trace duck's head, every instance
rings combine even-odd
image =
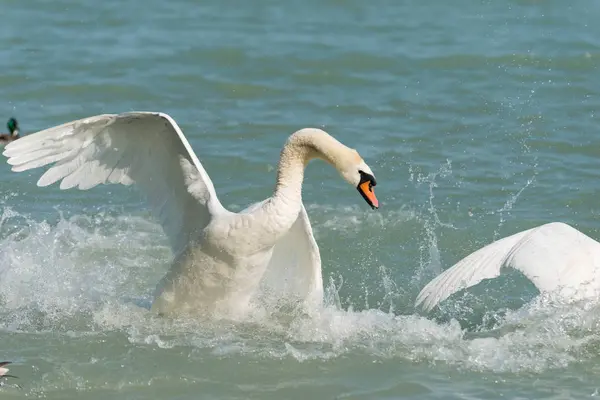
[[[18,131],[19,129],[17,120],[14,118],[10,118],[7,123],[7,127],[11,135],[14,136],[18,135]]]

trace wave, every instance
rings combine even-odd
[[[152,291],[168,265],[170,254],[158,225],[143,216],[122,215],[108,211],[93,215],[78,215],[67,217],[59,213],[55,222],[38,221],[5,207],[0,222],[0,329],[5,335],[48,334],[94,341],[88,337],[123,337],[131,345],[168,349],[188,348],[213,357],[240,355],[251,358],[294,359],[301,361],[363,355],[384,359],[434,364],[442,362],[468,369],[507,372],[529,371],[540,372],[595,358],[600,344],[600,336],[595,328],[600,322],[598,304],[561,304],[543,296],[515,310],[493,304],[477,310],[468,295],[450,302],[432,317],[413,312],[400,315],[394,308],[394,302],[407,297],[402,292],[402,282],[394,282],[384,268],[379,272],[386,301],[381,308],[344,306],[339,297],[341,280],[330,279],[326,289],[326,306],[315,315],[274,314],[269,310],[257,310],[242,322],[159,318],[148,311]],[[321,234],[335,225],[337,229],[355,227],[358,222],[353,218],[342,218],[330,210],[331,218],[315,225]],[[462,316],[478,316],[466,324],[458,319]],[[385,220],[376,220],[373,224],[385,224]]]

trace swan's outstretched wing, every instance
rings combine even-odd
[[[303,205],[296,221],[291,228],[276,244],[266,272],[262,282],[263,290],[267,291],[267,296],[273,296],[293,302],[300,301],[307,302],[313,305],[318,305],[322,302],[323,294],[323,285],[320,254],[318,246],[314,238],[310,221]]]
[[[90,189],[100,184],[135,184],[145,195],[170,241],[173,251],[177,253],[182,250],[197,231],[205,227],[211,214],[224,209],[217,198],[212,182],[176,122],[168,114],[145,112],[132,112],[115,115],[111,114],[95,116],[71,122],[26,136],[7,145],[3,153],[14,171],[23,171],[53,164],[38,181],[38,186],[46,186],[61,180],[60,189],[76,187],[82,190]]]
[[[555,222],[543,225],[496,241],[474,252],[435,278],[424,287],[417,297],[416,306],[422,305],[427,312],[454,293],[477,284],[483,280],[499,276],[505,266],[522,272],[542,293],[563,289],[572,290],[574,294],[582,291],[584,285],[590,285],[592,289],[600,276],[600,244],[567,224]]]

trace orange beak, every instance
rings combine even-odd
[[[373,188],[373,183],[370,179],[359,184],[357,188],[360,193],[367,203],[374,209],[378,209],[378,201],[374,193]]]

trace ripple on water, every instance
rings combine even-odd
[[[39,222],[5,208],[3,213],[0,245],[5,249],[0,255],[1,329],[9,342],[33,341],[28,345],[32,351],[41,351],[48,362],[56,361],[57,350],[81,346],[110,346],[99,353],[131,368],[143,360],[129,351],[132,346],[150,351],[161,349],[171,351],[174,358],[183,351],[196,360],[209,356],[224,359],[239,357],[256,361],[293,359],[303,362],[351,357],[373,357],[380,360],[408,361],[420,364],[445,364],[472,371],[517,372],[538,373],[596,359],[600,340],[596,328],[600,322],[598,306],[557,304],[542,298],[517,311],[485,309],[481,322],[473,321],[466,331],[454,318],[431,319],[417,314],[394,315],[383,308],[340,308],[339,289],[332,280],[327,287],[327,306],[311,317],[257,310],[244,321],[202,321],[157,318],[148,311],[153,287],[164,271],[169,259],[169,251],[164,245],[157,245],[161,235],[160,227],[142,217],[102,214],[92,217],[82,215],[58,219],[56,223]],[[357,224],[370,223],[380,227],[388,224],[385,219],[360,221],[342,218],[343,211],[329,210],[327,219],[316,224],[319,234],[343,227],[351,229]],[[446,307],[464,306],[463,315],[469,315],[467,298],[459,298]],[[74,354],[61,362],[73,365],[84,361]],[[13,350],[9,356],[27,357],[28,351],[17,353]],[[54,376],[59,380],[73,380],[72,376]],[[457,314],[455,308],[446,315]],[[61,371],[45,372],[60,375]],[[86,368],[94,370],[93,363]]]

